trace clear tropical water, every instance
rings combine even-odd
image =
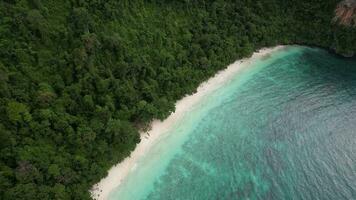
[[[137,167],[123,184],[109,195],[111,200],[138,200],[142,199],[157,200],[185,200],[194,199],[198,200],[239,199],[271,199],[276,200],[283,199],[327,200],[356,199],[356,60],[341,59],[322,50],[299,47],[291,47],[275,53],[256,62],[222,87],[211,94],[189,113],[138,163]]]

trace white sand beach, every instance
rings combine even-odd
[[[275,47],[262,49],[252,55],[252,57],[236,61],[236,62],[228,66],[226,69],[219,72],[213,77],[199,86],[196,93],[185,97],[176,103],[176,111],[163,121],[156,120],[152,122],[150,131],[141,133],[141,142],[137,145],[136,149],[132,152],[130,157],[128,157],[121,162],[111,168],[108,173],[108,176],[102,179],[99,183],[95,184],[90,192],[93,199],[100,200],[106,200],[109,196],[110,192],[119,186],[126,179],[128,174],[132,171],[135,170],[138,160],[143,157],[148,150],[157,143],[157,142],[164,134],[168,133],[172,126],[178,121],[196,105],[208,94],[221,87],[225,83],[233,78],[238,73],[253,62],[266,56],[273,52],[283,49],[285,46],[277,46]]]

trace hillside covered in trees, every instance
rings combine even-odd
[[[356,28],[333,23],[334,13],[339,0],[193,0],[43,0],[2,0],[0,4],[0,200],[90,199],[89,188],[105,176],[109,168],[130,154],[140,140],[138,130],[148,124],[153,118],[164,119],[174,110],[174,103],[183,96],[194,92],[199,84],[235,60],[251,55],[258,48],[280,44],[302,44],[332,49],[341,54],[349,55],[356,51]]]

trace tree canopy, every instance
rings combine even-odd
[[[154,119],[165,119],[174,109],[174,103],[185,95],[193,93],[199,84],[235,60],[251,55],[256,49],[281,44],[300,44],[330,48],[341,54],[356,52],[356,28],[336,25],[332,21],[338,0],[241,0],[237,1],[227,0],[105,0],[2,0],[0,4],[0,199],[12,200],[81,199],[90,199],[89,188],[105,176],[109,167],[128,156],[140,139],[138,130],[148,124]]]

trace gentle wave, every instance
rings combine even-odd
[[[148,199],[153,200],[188,199],[308,199],[356,199],[356,60],[339,58],[321,50],[301,47],[291,47],[283,51],[277,52],[255,62],[252,67],[237,75],[228,83],[205,98],[201,105],[182,118],[175,127],[140,164],[123,185],[111,193],[110,200],[129,200]]]

